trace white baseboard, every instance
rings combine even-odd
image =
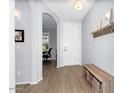
[[[43,78],[42,76],[40,79],[34,82],[30,83],[32,85],[38,84]]]
[[[60,68],[65,66],[57,66],[57,68]]]
[[[84,64],[80,63],[79,66],[80,64],[80,66]]]
[[[37,84],[44,78],[41,77],[40,79],[34,82],[26,82],[16,83],[16,85],[29,84],[34,85],[32,84]]]
[[[15,89],[9,89],[9,93],[15,93]]]
[[[68,64],[63,66],[66,66],[64,67],[69,66],[79,66],[83,64]]]
[[[75,64],[69,65],[57,66],[57,68],[66,67],[66,66],[70,66],[81,65],[79,66],[83,65],[80,63],[79,64]]]
[[[19,83],[16,83],[16,85],[28,84],[30,84],[30,82],[23,82]]]

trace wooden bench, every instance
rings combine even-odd
[[[114,93],[113,84],[114,86],[113,82],[114,82],[113,76],[112,76],[99,68],[96,66],[92,64],[86,64],[84,65],[83,66],[84,76],[87,81],[91,87],[93,92],[94,93]]]

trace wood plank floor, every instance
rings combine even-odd
[[[83,77],[82,73],[81,68],[80,66],[73,66],[58,68],[56,68],[54,63],[56,62],[51,62],[53,63],[49,63],[44,65],[44,70],[43,68],[44,72],[43,75],[44,79],[37,84],[35,85],[30,85],[24,89],[22,93],[92,93],[91,90],[91,89],[88,84]]]

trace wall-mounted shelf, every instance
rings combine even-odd
[[[112,23],[98,30],[91,33],[93,35],[93,39],[94,38],[105,35],[109,34],[114,32],[114,23]]]

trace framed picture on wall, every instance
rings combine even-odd
[[[24,42],[24,30],[20,30],[16,29],[15,32],[15,42]]]

